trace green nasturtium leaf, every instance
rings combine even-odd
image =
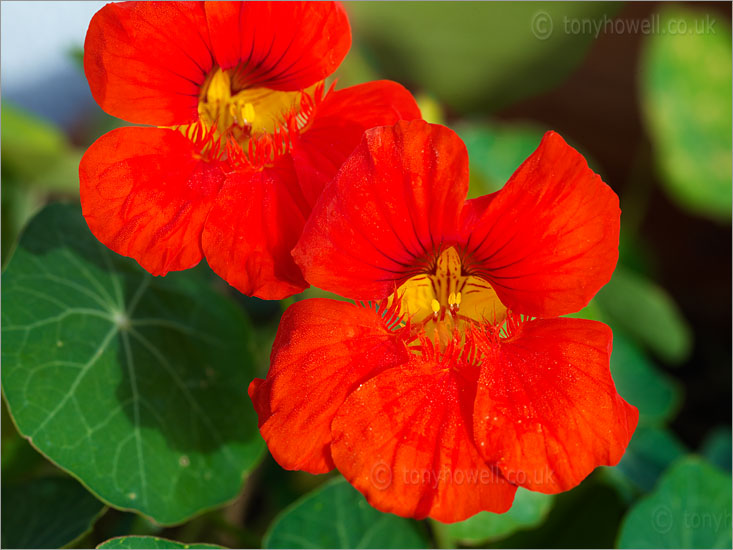
[[[258,462],[263,446],[247,391],[253,372],[249,325],[239,309],[208,286],[205,279],[189,272],[173,273],[163,278],[152,278],[131,260],[110,252],[90,234],[79,208],[55,204],[46,208],[30,222],[3,276],[2,338],[2,386],[10,412],[20,432],[38,451],[83,482],[94,494],[116,508],[138,511],[165,525],[181,522],[200,511],[223,504],[236,496],[248,471]]]
[[[2,529],[1,542],[3,548],[59,548],[70,543],[89,531],[96,520],[105,511],[105,506],[76,481],[66,477],[42,477],[18,483],[2,483]]]
[[[618,548],[730,548],[733,542],[731,536],[731,475],[723,472],[697,457],[688,457],[676,463],[662,476],[654,492],[637,502],[629,511],[622,524],[618,540]]]
[[[621,476],[631,483],[637,491],[651,491],[664,471],[674,462],[682,457],[687,453],[687,449],[675,436],[672,432],[665,428],[642,426],[637,427],[622,459],[617,466],[608,470],[614,476]]]
[[[63,191],[78,194],[78,167],[81,156],[81,152],[73,148],[59,128],[46,121],[11,104],[2,104],[2,166],[3,178],[10,177],[21,182],[25,185],[47,191]]]
[[[338,478],[324,485],[296,502],[280,514],[274,521],[265,537],[263,545],[266,548],[423,548],[427,546],[427,542],[418,529],[418,525],[413,521],[377,511],[368,504],[364,497],[342,478]]]
[[[615,330],[613,336],[613,347],[610,363],[612,375],[618,391],[623,398],[639,409],[640,417],[640,424],[659,425],[673,418],[679,409],[682,401],[682,387],[678,382],[655,366],[645,355],[643,351],[620,330]]]
[[[651,138],[659,171],[667,191],[683,207],[716,220],[729,221],[731,217],[731,57],[731,32],[725,18],[685,9],[676,6],[660,11],[660,29],[670,29],[678,32],[655,33],[647,37],[642,59],[641,88],[642,111]]]
[[[692,335],[691,330],[675,303],[668,293],[651,281],[618,265],[610,282],[599,291],[595,299],[612,328],[619,328],[646,346],[663,360],[671,364],[677,364],[687,359],[692,347]]]
[[[514,502],[510,510],[503,514],[495,514],[488,512],[482,512],[464,521],[448,525],[446,529],[451,540],[466,544],[474,545],[503,538],[517,531],[536,527],[544,521],[552,506],[555,496],[530,491],[519,487],[516,494]]]
[[[515,171],[538,147],[544,134],[540,128],[525,124],[470,123],[457,126],[456,131],[466,145],[469,154],[471,179],[468,197],[472,198],[495,192],[501,189]]]
[[[701,447],[700,452],[708,461],[724,470],[731,471],[732,453],[732,440],[730,427],[722,427],[717,428],[707,435]]]
[[[592,33],[568,33],[567,20],[574,19],[611,17],[620,7],[612,3],[458,2],[348,2],[346,8],[350,14],[355,41],[373,61],[380,74],[404,83],[416,91],[426,90],[457,112],[493,111],[541,92],[561,82],[584,59],[586,50],[593,40]]]
[[[226,548],[218,545],[202,543],[183,543],[153,536],[122,536],[107,540],[96,547],[97,549],[122,550],[153,549],[169,550],[218,549]]]

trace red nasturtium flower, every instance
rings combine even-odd
[[[114,251],[134,258],[148,271],[157,275],[194,266],[205,256],[213,270],[244,293],[265,298],[283,298],[308,286],[290,254],[320,192],[358,142],[365,129],[421,116],[408,90],[393,82],[377,81],[336,91],[324,89],[324,81],[340,64],[351,45],[350,27],[342,5],[328,2],[127,2],[107,5],[92,18],[85,42],[84,68],[94,98],[105,111],[124,120],[153,127],[125,127],[106,134],[89,147],[80,166],[82,212],[95,236]]]
[[[617,261],[620,212],[616,195],[559,136],[551,131],[500,192],[467,201],[468,163],[466,148],[452,130],[420,121],[404,122],[369,130],[319,200],[293,254],[309,283],[369,304],[358,304],[314,298],[293,304],[284,314],[274,346],[268,378],[254,380],[249,390],[259,417],[260,430],[274,458],[284,467],[322,474],[336,467],[376,508],[408,517],[431,517],[446,522],[460,521],[482,510],[504,512],[510,507],[517,486],[551,494],[575,487],[597,466],[618,463],[638,422],[638,411],[617,394],[609,369],[612,335],[609,327],[596,321],[558,317],[580,310],[609,279]]]

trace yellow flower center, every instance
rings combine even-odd
[[[468,273],[465,269],[459,253],[453,246],[442,252],[435,263],[424,273],[411,278],[398,288],[396,296],[401,296],[401,312],[410,318],[412,326],[422,326],[427,336],[437,338],[442,344],[451,340],[456,329],[461,334],[473,322],[501,323],[506,319],[507,309],[501,302],[493,288],[485,279]]]
[[[270,164],[278,156],[289,150],[293,132],[302,132],[309,123],[315,104],[320,101],[324,83],[318,83],[307,89],[298,91],[280,91],[262,87],[242,87],[238,82],[237,69],[216,68],[207,78],[201,89],[198,105],[199,121],[178,129],[195,144],[202,157],[218,159],[225,156],[234,163],[243,162],[255,166]]]
[[[299,107],[302,95],[301,91],[278,91],[265,88],[247,88],[237,91],[233,89],[231,72],[218,68],[209,77],[201,92],[198,108],[200,119],[209,127],[216,125],[217,132],[222,135],[228,132],[238,141],[260,134],[273,133],[278,127],[286,122],[287,115]]]

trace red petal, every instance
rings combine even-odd
[[[307,210],[299,193],[292,163],[284,157],[275,166],[256,171],[240,171],[229,175],[216,200],[203,231],[203,248],[210,267],[230,284],[245,294],[266,299],[281,299],[302,291],[308,286],[290,254],[302,231]]]
[[[612,336],[610,328],[599,322],[576,319],[532,320],[521,325],[516,334],[496,347],[479,344],[488,357],[483,363],[479,379],[474,412],[474,437],[485,459],[496,464],[507,479],[526,488],[546,493],[553,493],[568,490],[580,483],[595,467],[602,465],[615,465],[622,457],[638,421],[638,410],[624,401],[617,393],[609,369]]]
[[[286,469],[306,470],[312,473],[325,473],[333,468],[330,450],[332,418],[347,396],[366,380],[385,369],[407,361],[407,349],[375,311],[344,302],[322,299],[310,299],[293,304],[283,315],[273,347],[270,370],[265,381],[257,379],[250,385],[249,392],[259,416],[260,430],[274,458]]]
[[[466,247],[477,265],[476,269],[491,282],[503,304],[514,311],[540,317],[555,317],[580,310],[610,278],[618,258],[620,211],[616,194],[588,167],[584,158],[557,134],[548,132],[537,149],[517,170],[502,190],[495,194],[493,200],[480,203],[467,201],[464,213],[465,232],[470,235]]]
[[[422,259],[432,255],[443,240],[448,240],[455,234],[468,183],[468,159],[465,146],[454,132],[444,127],[417,120],[398,122],[394,127],[379,127],[366,132],[362,140],[318,201],[293,254],[311,284],[355,299],[377,299],[389,295],[400,281],[411,275]]]
[[[255,87],[260,86],[281,90],[298,90],[306,88],[329,76],[343,60],[351,45],[351,35],[347,16],[341,5],[333,2],[206,2],[206,14],[215,57],[219,66],[226,69],[242,64],[240,75],[242,86]]]
[[[80,164],[80,190],[83,213],[91,230],[100,241],[117,253],[135,258],[143,268],[155,275],[163,275],[170,271],[186,269],[195,266],[202,258],[201,235],[206,217],[224,180],[220,163],[211,163],[198,160],[190,142],[178,132],[166,129],[126,127],[114,130],[101,137],[87,150]]]
[[[501,513],[509,509],[516,489],[482,460],[472,440],[470,410],[473,391],[445,366],[414,358],[408,365],[387,370],[365,383],[347,398],[333,422],[332,456],[337,468],[367,499],[371,505],[382,511],[419,519],[429,516],[443,522],[461,521],[483,510]]]
[[[92,19],[86,37],[84,49],[84,67],[92,94],[99,105],[109,114],[135,123],[168,126],[187,123],[196,119],[200,87],[214,64],[205,16],[203,2],[122,2],[105,5]]]
[[[314,205],[326,184],[331,181],[342,164],[358,144],[365,130],[378,126],[392,125],[401,120],[421,119],[419,108],[409,91],[399,84],[391,81],[374,81],[330,93],[318,107],[311,125],[295,142],[292,154],[301,187],[310,205]]]

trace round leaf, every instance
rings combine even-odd
[[[411,2],[353,2],[346,5],[350,13],[356,43],[364,46],[377,66],[380,74],[429,92],[458,112],[495,110],[543,91],[559,83],[582,61],[593,38],[592,34],[567,32],[567,21],[571,19],[611,17],[618,7],[612,3],[577,3]]]
[[[494,124],[464,124],[457,127],[457,132],[466,145],[469,154],[471,178],[469,192],[469,198],[477,197],[500,190],[516,170],[538,147],[543,136],[542,129],[528,125]]]
[[[614,273],[611,281],[597,293],[595,300],[613,328],[620,328],[646,346],[662,359],[672,364],[683,362],[690,353],[692,345],[692,334],[690,328],[673,300],[666,291],[652,282],[619,266]]]
[[[222,504],[238,495],[244,476],[260,457],[263,446],[247,391],[253,372],[248,325],[240,310],[208,287],[205,279],[190,272],[170,274],[164,278],[152,278],[134,263],[107,250],[91,235],[78,208],[53,204],[32,220],[3,276],[2,336],[2,386],[10,412],[19,430],[40,452],[83,482],[95,494],[114,507],[138,511],[165,525],[180,522],[203,510]]]
[[[653,364],[638,347],[620,330],[614,330],[613,339],[613,347],[610,363],[612,375],[618,391],[623,398],[639,409],[641,423],[657,425],[672,419],[679,409],[682,401],[682,389],[680,384]]]
[[[641,78],[641,92],[642,110],[654,148],[657,164],[667,191],[682,206],[694,212],[724,221],[730,220],[731,214],[731,48],[730,28],[724,18],[674,7],[660,12],[659,27],[673,32],[654,33],[647,38],[643,55]]]
[[[514,502],[510,510],[503,514],[495,514],[488,512],[482,512],[462,522],[448,525],[448,534],[453,540],[472,545],[505,537],[519,530],[532,528],[541,524],[544,520],[552,507],[554,496],[530,491],[519,487],[516,494]]]
[[[637,489],[647,492],[653,489],[660,475],[675,461],[684,456],[687,451],[684,445],[669,430],[661,428],[640,426],[635,431],[627,449],[622,459],[616,467],[611,469],[616,475],[622,475],[632,483]]]
[[[70,543],[89,531],[96,520],[105,510],[104,504],[97,500],[77,482],[71,478],[45,477],[19,483],[3,483],[2,492],[2,548],[59,548]]]
[[[263,545],[266,548],[423,548],[427,546],[427,542],[417,529],[417,524],[413,521],[377,511],[368,504],[364,497],[341,477],[328,483],[297,501],[277,517],[265,537]]]
[[[158,549],[165,550],[169,549],[173,550],[178,549],[182,550],[203,549],[220,549],[225,548],[217,545],[202,543],[192,543],[188,544],[157,537],[149,536],[122,536],[107,540],[96,547],[99,549],[125,549],[129,550],[142,549]]]
[[[655,491],[633,506],[623,521],[618,542],[619,548],[730,548],[732,543],[731,534],[731,476],[695,457],[689,457],[675,464],[662,476]]]

